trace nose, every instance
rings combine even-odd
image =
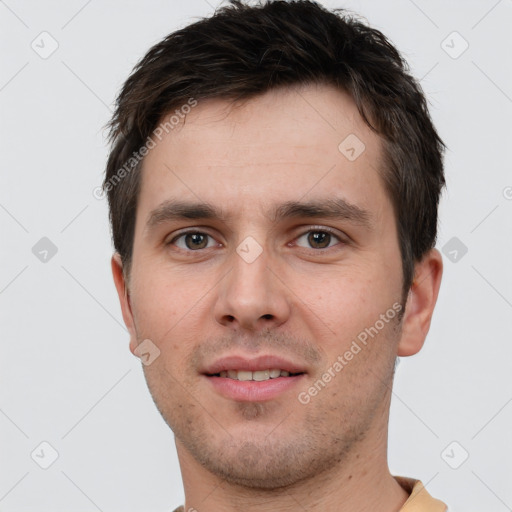
[[[231,253],[228,263],[229,270],[219,284],[214,313],[216,321],[223,326],[235,329],[244,329],[252,331],[259,331],[278,327],[287,321],[290,315],[290,292],[283,281],[277,270],[264,250],[256,260],[248,262],[236,252]]]

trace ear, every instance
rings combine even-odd
[[[130,340],[129,347],[131,352],[135,355],[134,351],[138,344],[137,339],[135,325],[130,300],[129,289],[128,284],[125,280],[125,276],[123,272],[123,266],[120,255],[117,251],[112,257],[111,262],[112,273],[119,299],[124,322],[130,334]]]
[[[443,266],[441,253],[436,249],[431,249],[415,267],[415,276],[407,300],[402,325],[402,333],[397,352],[397,356],[408,356],[416,354],[422,348],[429,330],[433,312],[437,299],[442,277]]]

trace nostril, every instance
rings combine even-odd
[[[274,316],[270,314],[266,314],[261,317],[267,320],[271,320],[273,317]]]

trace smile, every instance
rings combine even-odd
[[[293,374],[285,370],[277,369],[268,369],[266,370],[255,371],[239,370],[232,370],[222,371],[217,374],[211,375],[214,376],[224,378],[228,378],[240,381],[263,381],[280,377],[287,377],[297,375],[300,373]]]

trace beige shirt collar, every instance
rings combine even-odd
[[[399,512],[447,512],[447,506],[441,501],[432,497],[426,490],[421,481],[410,478],[395,476],[394,478],[409,495],[409,497]]]

